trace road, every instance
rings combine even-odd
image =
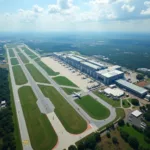
[[[31,143],[30,145],[30,140],[26,124],[24,117],[23,110],[22,112],[22,107],[20,101],[20,99],[18,93],[18,86],[16,85],[13,73],[12,66],[10,60],[10,58],[9,53],[7,47],[6,50],[8,58],[9,70],[11,79],[11,83],[13,88],[12,87],[14,98],[14,102],[15,104],[17,117],[20,131],[21,138],[23,145],[22,143],[23,149],[24,150],[32,150]]]

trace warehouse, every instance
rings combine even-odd
[[[124,88],[135,95],[142,98],[145,97],[148,92],[147,90],[143,88],[138,86],[126,81],[127,80],[118,79],[120,80],[116,80],[116,84],[121,87]]]
[[[104,88],[104,93],[110,96],[114,97],[119,98],[124,95],[124,91],[123,91],[118,88],[106,88],[105,90]]]
[[[98,71],[97,72],[97,79],[102,81],[103,82],[108,85],[114,83],[115,80],[119,79],[124,77],[124,73],[122,71],[116,70],[112,70],[112,67],[111,69],[109,68],[110,69],[106,69]]]
[[[96,71],[100,70],[100,67],[96,65],[92,64],[88,62],[81,62],[80,70],[85,73],[95,78],[96,78]]]

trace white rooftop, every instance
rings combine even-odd
[[[105,90],[104,88],[104,92],[107,94],[112,95],[116,97],[120,97],[124,95],[124,91],[123,91],[118,88],[112,88],[114,89],[110,88],[106,88]]]
[[[140,117],[138,116],[142,115],[142,112],[138,111],[140,110],[136,110],[131,113],[131,114],[135,116],[136,117]]]
[[[6,104],[6,101],[1,101],[1,105]]]
[[[117,70],[113,70],[106,69],[98,71],[97,72],[97,73],[102,75],[108,78],[118,75],[122,74],[124,72]]]
[[[91,60],[87,61],[89,62],[96,65],[101,67],[105,67],[102,63],[94,61],[95,60]]]
[[[83,64],[91,68],[96,69],[96,70],[100,68],[100,67],[91,63],[87,62],[81,62],[81,64]]]
[[[78,62],[84,61],[83,60],[74,56],[70,56],[72,55],[68,56],[70,58]]]
[[[83,60],[87,60],[87,58],[79,55],[76,55],[74,56]]]

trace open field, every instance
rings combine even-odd
[[[27,64],[26,66],[28,70],[36,82],[45,83],[49,83],[49,82],[42,74],[33,64]]]
[[[136,130],[131,126],[130,126],[124,125],[126,126],[120,127],[120,130],[126,131],[128,134],[134,137],[136,137],[139,142],[139,144],[146,148],[149,148],[150,147],[150,143],[148,144],[149,143],[145,142],[144,138],[144,134],[139,132]]]
[[[19,53],[20,52],[19,48],[16,47],[15,50]]]
[[[15,57],[15,55],[13,49],[9,49],[9,53],[10,57]]]
[[[125,108],[129,108],[131,105],[126,99],[124,100],[122,100],[122,106]]]
[[[114,130],[113,130],[110,132],[111,138],[108,138],[106,135],[102,137],[102,139],[97,145],[97,147],[101,149],[102,150],[132,150],[132,149],[127,142],[126,142],[122,139],[118,130],[116,129]],[[112,139],[112,137],[116,137],[118,141],[118,144],[113,144]]]
[[[108,103],[114,107],[120,107],[120,100],[116,101],[116,100],[111,99],[104,94],[100,93],[97,91],[93,92],[99,97],[104,100]]]
[[[63,76],[60,76],[52,78],[60,85],[70,86],[75,87],[77,87],[75,84],[65,77]]]
[[[14,130],[14,134],[16,145],[16,150],[22,150],[23,149],[21,139],[20,132],[19,128],[18,121],[16,113],[16,107],[15,106],[13,93],[12,88],[10,76],[9,77],[8,79],[9,81],[10,94],[11,106],[13,115],[12,118],[13,116]]]
[[[29,134],[31,142],[33,149],[38,150],[49,150],[53,148],[56,145],[57,141],[57,136],[52,126],[45,115],[41,113],[36,103],[36,98],[30,86],[26,86],[19,89],[19,95],[25,118]]]
[[[28,82],[24,73],[20,65],[18,65],[13,67],[12,66],[13,71],[16,84],[19,85],[26,84]]]
[[[14,65],[18,65],[19,63],[17,59],[18,58],[11,58],[11,64]]]
[[[76,103],[80,106],[93,118],[99,120],[105,119],[109,117],[110,113],[110,111],[104,106],[100,103],[98,102],[90,96],[88,95],[89,96],[85,96],[79,99],[75,100]]]
[[[26,56],[23,55],[25,54],[19,53],[18,54],[19,56],[23,62],[23,63],[27,64],[25,63],[29,63],[29,61]]]
[[[32,59],[34,59],[38,57],[35,55],[32,55],[28,56]]]
[[[39,85],[40,88],[45,96],[49,98],[54,105],[55,107],[55,112],[61,122],[67,131],[74,134],[77,134],[81,133],[86,130],[87,126],[87,124],[86,122],[74,109],[61,95],[54,87],[49,86],[45,86]]]
[[[80,90],[68,88],[62,88],[65,92],[66,94],[70,95],[74,93],[75,92],[80,92]]]
[[[49,74],[47,75],[54,76],[55,76],[59,74],[58,72],[55,72],[49,67],[41,61],[37,61],[37,63]]]
[[[22,49],[26,54],[30,56],[34,56],[36,59],[37,55],[36,55],[27,48],[25,47],[22,48]]]

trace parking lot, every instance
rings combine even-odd
[[[52,69],[55,71],[60,73],[60,76],[64,76],[66,77],[74,83],[80,88],[84,91],[86,92],[88,91],[87,87],[91,87],[98,84],[97,82],[90,78],[86,75],[85,75],[81,72],[80,71],[75,69],[71,66],[67,65],[69,64],[63,64],[65,63],[61,61],[56,59],[57,58],[49,57],[44,57],[40,59],[42,60],[42,61]]]

